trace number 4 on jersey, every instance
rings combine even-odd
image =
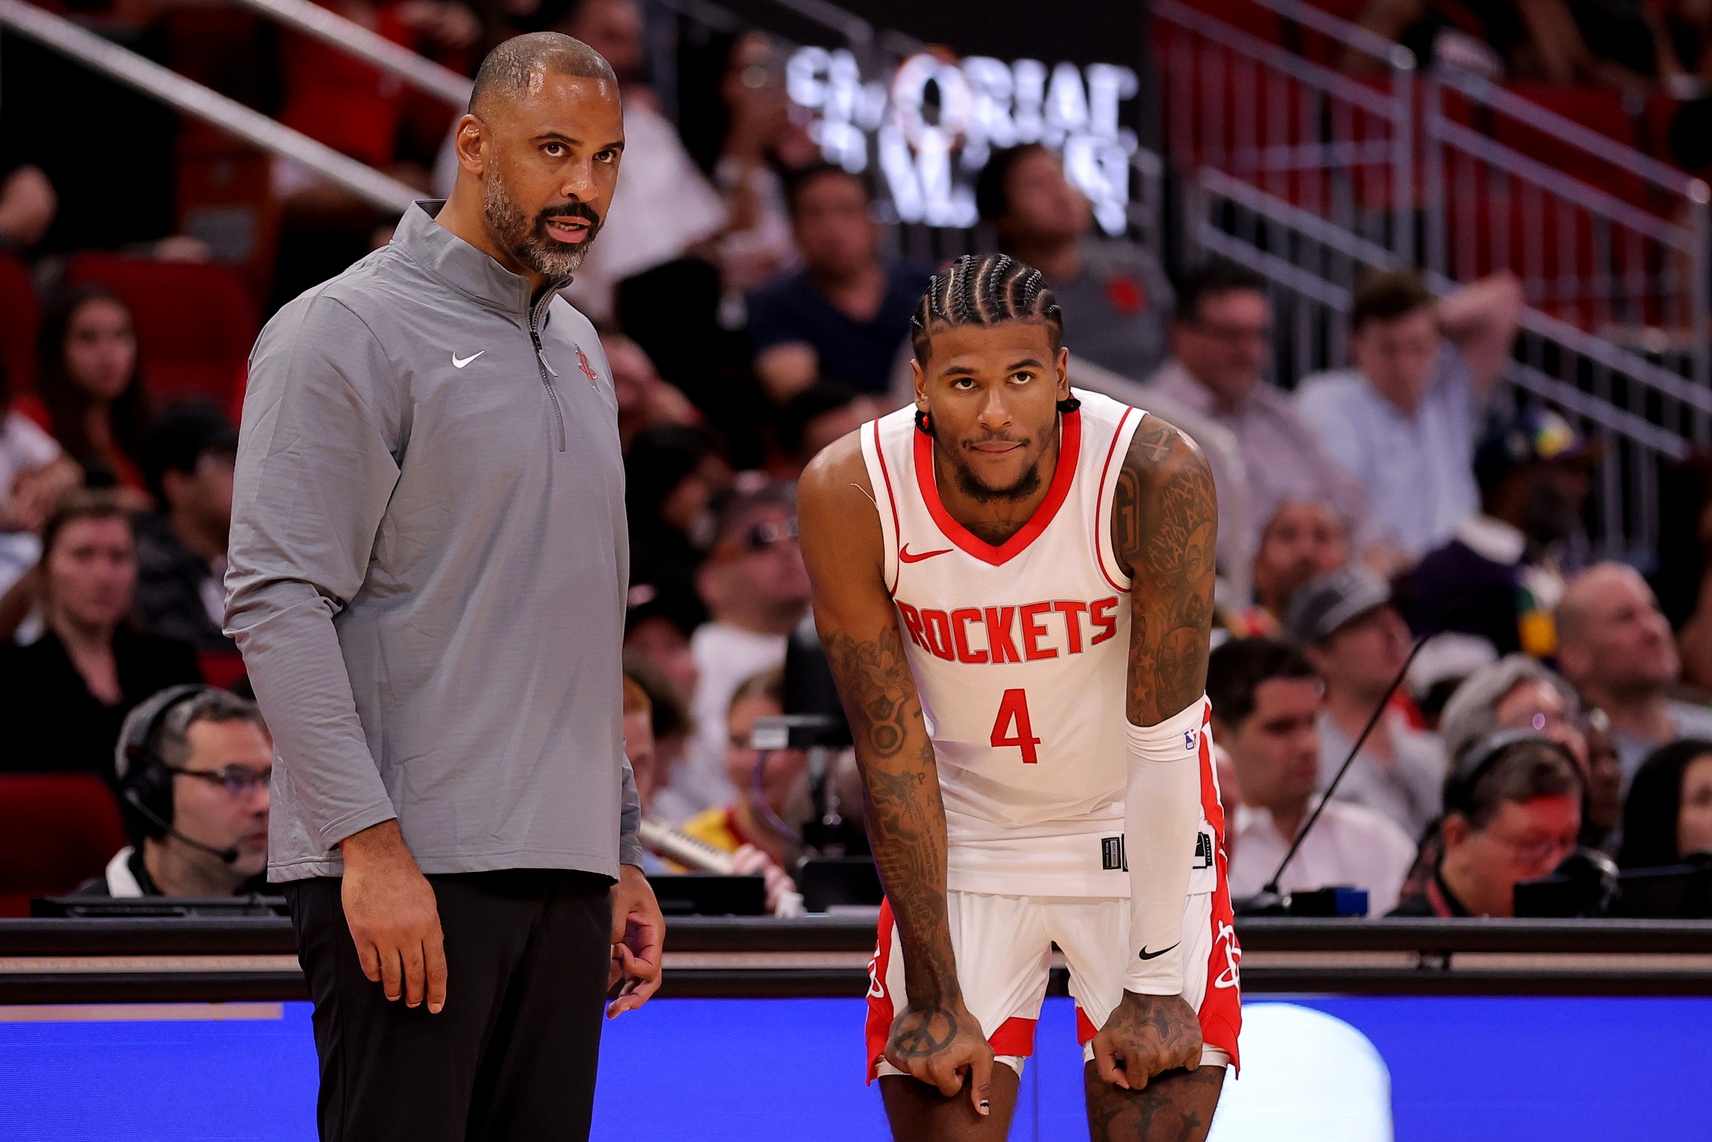
[[[1033,736],[1032,728],[1025,690],[1018,688],[1004,691],[989,743],[994,747],[1013,746],[1020,748],[1023,762],[1027,764],[1038,764],[1037,747],[1042,739]]]

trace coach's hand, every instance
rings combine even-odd
[[[365,976],[382,984],[387,1000],[403,999],[412,1009],[426,1003],[431,1014],[442,1011],[447,993],[447,969],[436,895],[405,845],[396,820],[389,820],[345,839],[341,844],[345,866],[342,887],[343,908]]]
[[[623,986],[606,1011],[609,1018],[637,1009],[659,989],[665,923],[653,891],[641,869],[630,865],[620,865],[620,880],[611,889],[612,917],[612,960],[609,988],[623,980]]]
[[[989,1085],[995,1056],[980,1027],[959,996],[929,1007],[908,1007],[894,1019],[884,1057],[893,1066],[924,1083],[938,1088],[947,1098],[956,1096],[963,1088],[967,1072],[971,1100],[978,1113],[986,1115],[989,1109]]]
[[[1199,1065],[1202,1043],[1198,1015],[1180,995],[1148,995],[1125,991],[1121,1003],[1092,1041],[1098,1078],[1123,1089],[1140,1090],[1159,1073],[1179,1068],[1194,1070]]]

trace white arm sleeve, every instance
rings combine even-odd
[[[1131,884],[1130,925],[1130,957],[1124,988],[1141,994],[1176,995],[1183,990],[1182,920],[1201,813],[1200,798],[1203,749],[1210,749],[1210,733],[1206,724],[1207,700],[1204,695],[1182,711],[1152,727],[1128,726],[1128,778],[1125,811],[1125,847]]]

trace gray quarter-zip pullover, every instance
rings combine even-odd
[[[607,362],[591,325],[550,287],[532,306],[529,283],[433,222],[441,203],[418,203],[406,212],[391,244],[282,308],[262,332],[252,356],[238,452],[228,574],[227,632],[237,640],[276,745],[270,825],[270,879],[277,882],[342,872],[338,841],[396,816],[407,845],[425,874],[520,868],[575,868],[617,877],[619,863],[640,864],[635,791],[622,743],[621,641],[629,558],[615,395]]]

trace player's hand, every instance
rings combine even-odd
[[[641,1006],[659,989],[665,923],[654,893],[641,869],[630,865],[621,865],[619,882],[611,888],[612,922],[612,955],[609,988],[624,982],[607,1010],[607,1017],[612,1018]]]
[[[989,1090],[994,1054],[980,1027],[959,996],[930,1007],[909,1006],[894,1019],[884,1057],[893,1066],[921,1082],[936,1087],[948,1098],[956,1096],[964,1087],[967,1076],[971,1102],[981,1116],[989,1113]]]
[[[1125,990],[1122,1001],[1092,1041],[1098,1078],[1123,1089],[1140,1090],[1159,1073],[1179,1068],[1194,1070],[1199,1064],[1203,1040],[1197,1014],[1181,996],[1145,995]]]
[[[357,833],[341,842],[345,866],[342,882],[342,904],[365,976],[382,984],[387,1000],[404,1000],[412,1009],[426,1003],[430,1013],[438,1013],[445,1005],[448,975],[436,895],[406,847],[395,819]]]

